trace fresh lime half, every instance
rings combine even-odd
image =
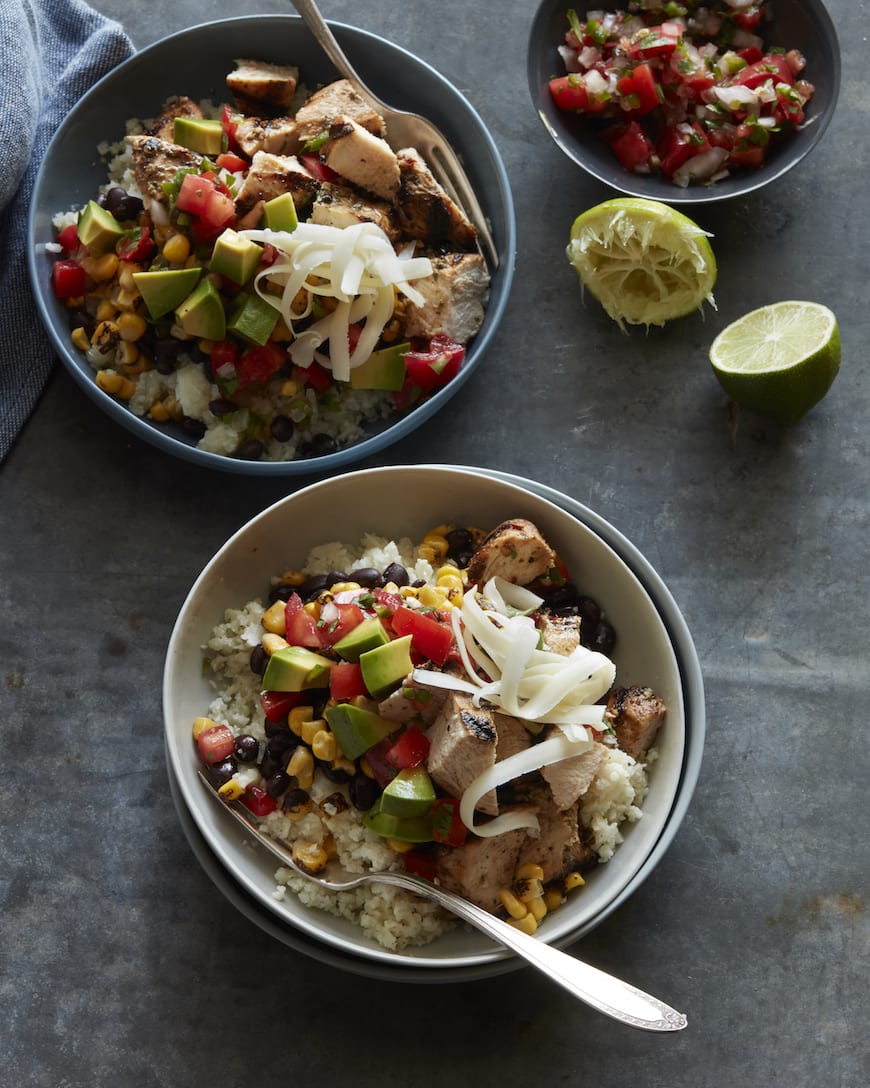
[[[715,339],[710,350],[710,359],[714,372],[723,388],[736,403],[787,424],[797,421],[827,393],[840,369],[841,343],[836,317],[828,307],[817,303],[800,301],[783,301],[754,310],[727,326]]]
[[[593,207],[575,219],[566,253],[586,289],[599,301],[611,318],[620,324],[663,325],[668,321],[691,313],[707,301],[714,305],[712,291],[717,275],[717,266],[707,233],[685,215],[662,203],[641,198],[615,198]]]

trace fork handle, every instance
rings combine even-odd
[[[371,102],[375,107],[380,108],[382,104],[361,79],[339,44],[316,4],[313,0],[291,0],[307,27],[339,73],[355,85],[356,91]]]

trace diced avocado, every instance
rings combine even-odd
[[[173,122],[173,139],[175,143],[197,153],[210,156],[219,155],[225,148],[226,138],[220,120],[197,117],[177,116]]]
[[[381,811],[385,814],[401,817],[414,817],[426,815],[437,797],[430,777],[425,767],[421,765],[400,770],[384,789],[381,801]]]
[[[245,292],[240,295],[232,316],[226,328],[252,344],[263,345],[269,340],[280,316],[278,311],[258,295]]]
[[[410,344],[406,342],[375,351],[363,364],[350,370],[350,384],[352,388],[363,389],[397,391],[402,388],[406,374],[404,355],[410,348]]]
[[[383,812],[383,794],[369,811],[363,815],[362,821],[365,826],[375,833],[383,837],[400,841],[419,843],[431,841],[432,837],[430,821],[426,816],[400,816]]]
[[[340,703],[326,708],[325,713],[326,719],[344,756],[350,759],[356,759],[396,729],[396,722],[384,718],[372,711],[347,703]]]
[[[339,640],[333,647],[338,654],[346,661],[359,661],[361,654],[383,645],[389,642],[389,636],[378,616],[370,616],[365,619]]]
[[[232,228],[226,228],[215,242],[210,262],[211,271],[221,274],[240,286],[244,285],[252,277],[258,266],[263,253],[263,247],[252,240],[242,236]]]
[[[374,699],[383,698],[414,669],[410,654],[411,636],[407,635],[361,654],[359,659],[364,685]]]
[[[295,230],[298,224],[298,220],[295,202],[291,193],[286,192],[266,202],[263,209],[266,227],[274,231],[291,232]]]
[[[136,272],[132,277],[145,303],[151,318],[156,320],[177,307],[186,299],[196,285],[201,274],[201,269],[197,267]]]
[[[107,210],[91,199],[79,215],[77,226],[78,237],[81,244],[87,247],[92,256],[99,256],[114,249],[118,241],[124,235],[124,228],[108,210]]]
[[[191,293],[175,310],[176,319],[188,336],[213,340],[223,340],[226,335],[226,316],[220,294],[212,281],[206,278],[199,282]]]
[[[270,657],[263,678],[263,688],[268,691],[301,691],[306,689],[327,687],[332,664],[330,660],[304,647],[288,646],[275,651]]]

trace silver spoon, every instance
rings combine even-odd
[[[628,1025],[654,1032],[670,1032],[682,1030],[687,1024],[687,1018],[660,1000],[519,930],[461,897],[425,879],[404,871],[386,871],[349,873],[332,860],[322,872],[310,873],[293,860],[290,850],[261,831],[253,814],[241,804],[224,800],[202,772],[198,772],[210,795],[215,799],[284,865],[306,878],[332,891],[348,890],[369,883],[382,883],[400,887],[432,900],[524,959],[582,1001],[606,1015]]]

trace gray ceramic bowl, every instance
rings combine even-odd
[[[175,424],[158,424],[136,416],[96,386],[92,369],[71,344],[67,308],[53,296],[49,278],[52,257],[43,246],[53,240],[52,217],[59,212],[83,206],[106,180],[105,167],[96,150],[100,141],[121,139],[128,118],[153,116],[168,96],[180,94],[223,101],[226,97],[224,79],[238,56],[299,64],[302,79],[309,88],[338,76],[298,16],[272,15],[223,20],[190,28],[145,48],[107,75],[72,109],[49,146],[36,183],[31,209],[29,260],[31,277],[39,310],[59,357],[77,383],[118,423],[164,451],[207,468],[264,476],[279,476],[330,472],[376,452],[409,434],[454,396],[479,364],[504,312],[513,273],[516,241],[515,215],[509,184],[499,152],[483,122],[469,102],[433,68],[401,48],[356,28],[333,23],[333,31],[361,76],[387,103],[428,116],[450,139],[462,159],[492,229],[499,256],[483,327],[472,343],[458,376],[412,412],[380,422],[360,441],[329,455],[276,463],[246,461],[201,451]]]
[[[776,0],[770,4],[774,19],[764,27],[763,36],[768,44],[798,49],[807,58],[805,77],[816,89],[807,107],[807,120],[795,134],[773,145],[762,168],[735,170],[731,176],[708,186],[697,185],[681,188],[662,175],[643,176],[624,169],[600,136],[601,122],[556,108],[548,89],[549,80],[565,71],[558,49],[568,28],[566,13],[571,5],[564,0],[541,0],[530,29],[527,68],[530,92],[537,114],[557,146],[572,160],[592,176],[624,194],[654,199],[671,204],[706,203],[751,193],[777,179],[797,165],[818,143],[832,118],[839,92],[841,73],[840,49],[833,22],[821,0]],[[615,2],[575,7],[582,20],[587,10],[618,10],[627,5]]]
[[[584,585],[599,600],[619,634],[614,658],[620,684],[648,683],[664,697],[669,709],[640,822],[629,827],[612,860],[590,875],[582,893],[543,921],[540,938],[560,945],[581,937],[615,909],[652,869],[676,831],[695,786],[704,736],[704,712],[700,668],[684,622],[660,579],[636,549],[592,513],[566,503],[556,492],[536,491],[528,482],[457,467],[401,466],[344,474],[295,492],[258,515],[222,546],[194,584],[179,614],[167,651],[163,696],[169,771],[180,805],[207,845],[209,862],[215,858],[257,908],[254,916],[271,915],[271,923],[339,954],[374,965],[377,971],[414,970],[487,974],[507,957],[477,933],[456,930],[423,947],[395,953],[377,946],[349,921],[305,907],[290,894],[280,901],[274,898],[274,863],[268,855],[250,850],[236,823],[206,794],[199,780],[190,724],[207,709],[213,693],[202,671],[202,648],[226,611],[262,594],[272,572],[302,562],[312,546],[334,540],[355,544],[365,532],[419,540],[432,525],[448,521],[493,525],[508,517],[531,518],[558,549],[570,569],[583,572]],[[402,504],[383,504],[383,495],[403,495]]]

